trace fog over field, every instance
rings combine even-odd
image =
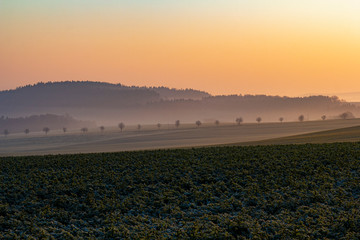
[[[300,97],[296,98],[260,95],[240,95],[214,96],[202,91],[190,89],[171,89],[163,87],[140,87],[98,82],[67,81],[42,83],[0,92],[0,129],[3,136],[0,141],[0,155],[11,155],[103,152],[133,150],[186,147],[259,141],[274,138],[359,125],[359,120],[355,118],[360,112],[358,106],[340,100],[336,97],[318,96]],[[119,123],[123,123],[123,129],[118,128]],[[178,121],[178,126],[174,125]]]
[[[236,118],[242,118],[245,123],[256,122],[256,117],[261,117],[262,122],[278,122],[281,116],[285,122],[297,121],[299,116],[303,115],[305,121],[312,120],[320,120],[323,115],[328,119],[335,119],[345,112],[351,112],[353,116],[360,115],[360,107],[343,101],[336,97],[320,96],[296,97],[287,97],[260,95],[221,95],[214,96],[203,91],[190,89],[171,89],[163,87],[148,87],[126,86],[119,84],[113,84],[101,82],[86,82],[66,81],[68,82],[40,83],[0,92],[0,116],[14,118],[46,114],[69,115],[80,120],[93,121],[99,125],[117,125],[120,121],[129,125],[142,124],[171,124],[178,119],[183,123],[191,123],[198,121],[212,123],[217,120],[221,122],[234,122]],[[26,129],[25,125],[20,127]]]
[[[242,142],[248,142],[257,141],[299,134],[356,126],[360,125],[360,119],[353,119],[351,120],[339,120],[296,122],[272,123],[256,123],[236,125],[233,123],[221,123],[217,126],[214,124],[203,124],[198,127],[194,124],[185,124],[181,125],[177,128],[174,124],[168,125],[163,125],[159,128],[154,125],[148,125],[142,126],[140,130],[135,126],[126,126],[123,131],[115,127],[108,127],[102,132],[97,128],[91,129],[87,132],[82,132],[79,130],[75,130],[64,133],[60,130],[54,131],[50,131],[47,135],[43,132],[37,132],[26,135],[23,133],[13,134],[6,137],[2,136],[0,139],[0,156],[17,155],[32,155],[76,153],[111,152],[135,150],[175,148],[230,144],[236,144]],[[272,144],[270,139],[266,144]]]

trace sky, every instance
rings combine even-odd
[[[0,0],[0,91],[38,82],[77,80],[102,81],[130,85],[201,89],[214,94],[262,94],[286,96],[299,96],[307,94],[331,94],[351,92],[360,92],[360,13],[360,0],[354,0],[166,0]]]

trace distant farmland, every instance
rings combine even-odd
[[[43,132],[18,133],[0,136],[0,156],[57,154],[80,153],[113,152],[135,150],[140,150],[199,147],[204,146],[228,144],[237,144],[241,145],[302,143],[313,142],[318,143],[352,141],[360,140],[356,126],[360,126],[360,119],[353,119],[349,120],[336,120],[295,122],[253,123],[242,123],[239,125],[232,123],[205,123],[198,127],[194,123],[190,124],[181,123],[179,127],[175,127],[174,123],[170,124],[162,124],[160,128],[155,125],[145,125],[138,129],[137,126],[125,126],[122,132],[118,127],[105,127],[103,132],[98,128],[90,128],[85,133],[80,129],[70,130],[65,133],[60,129],[52,129],[46,134]],[[309,137],[298,138],[295,140],[290,136],[297,135],[300,134],[316,134]],[[334,132],[323,134],[318,131],[332,131]],[[346,130],[341,128],[356,127]],[[274,140],[274,138],[283,138],[280,140]]]

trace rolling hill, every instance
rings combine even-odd
[[[242,117],[245,122],[255,122],[256,117],[261,117],[263,122],[277,122],[280,116],[286,121],[297,121],[299,114],[304,115],[304,120],[318,120],[322,115],[326,115],[328,119],[337,118],[341,113],[349,111],[355,116],[360,114],[360,107],[343,101],[336,97],[320,96],[298,97],[287,97],[260,95],[233,95],[213,96],[206,92],[190,89],[172,89],[164,87],[148,87],[126,86],[119,84],[113,84],[101,82],[93,82],[67,81],[65,82],[56,82],[40,83],[0,92],[0,116],[9,117],[23,117],[32,115],[51,114],[63,115],[68,114],[78,119],[90,120],[102,125],[114,125],[121,121],[131,124],[173,123],[176,119],[185,122],[194,122],[198,120],[205,122],[213,122],[217,120],[224,122],[232,122],[238,117]]]

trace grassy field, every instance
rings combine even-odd
[[[266,239],[360,239],[360,143],[348,143],[291,145],[201,148],[73,155],[55,155],[0,158],[0,239]]]
[[[285,137],[270,139],[260,141],[246,142],[231,144],[230,145],[238,146],[261,145],[276,145],[293,144],[316,143],[323,143],[346,142],[360,142],[360,126],[354,126],[356,127],[342,128],[333,130],[323,131],[311,133]]]
[[[193,124],[181,124],[179,128],[176,128],[172,125],[164,125],[159,129],[155,126],[143,126],[141,130],[136,130],[134,126],[129,126],[122,132],[117,128],[106,127],[105,132],[101,133],[99,129],[91,129],[86,133],[81,133],[79,129],[68,132],[65,134],[58,130],[57,131],[51,130],[46,136],[44,132],[36,133],[30,133],[28,136],[23,133],[9,135],[0,137],[0,156],[29,155],[54,154],[109,152],[136,150],[178,148],[239,143],[253,144],[251,142],[290,136],[300,134],[304,134],[356,126],[360,126],[360,119],[355,119],[351,120],[338,120],[316,121],[273,123],[249,124],[238,125],[221,123],[218,127],[213,124],[203,124],[198,128]],[[338,141],[345,141],[349,137],[344,136]],[[328,142],[325,136],[322,142]],[[282,139],[283,143],[287,141]]]

